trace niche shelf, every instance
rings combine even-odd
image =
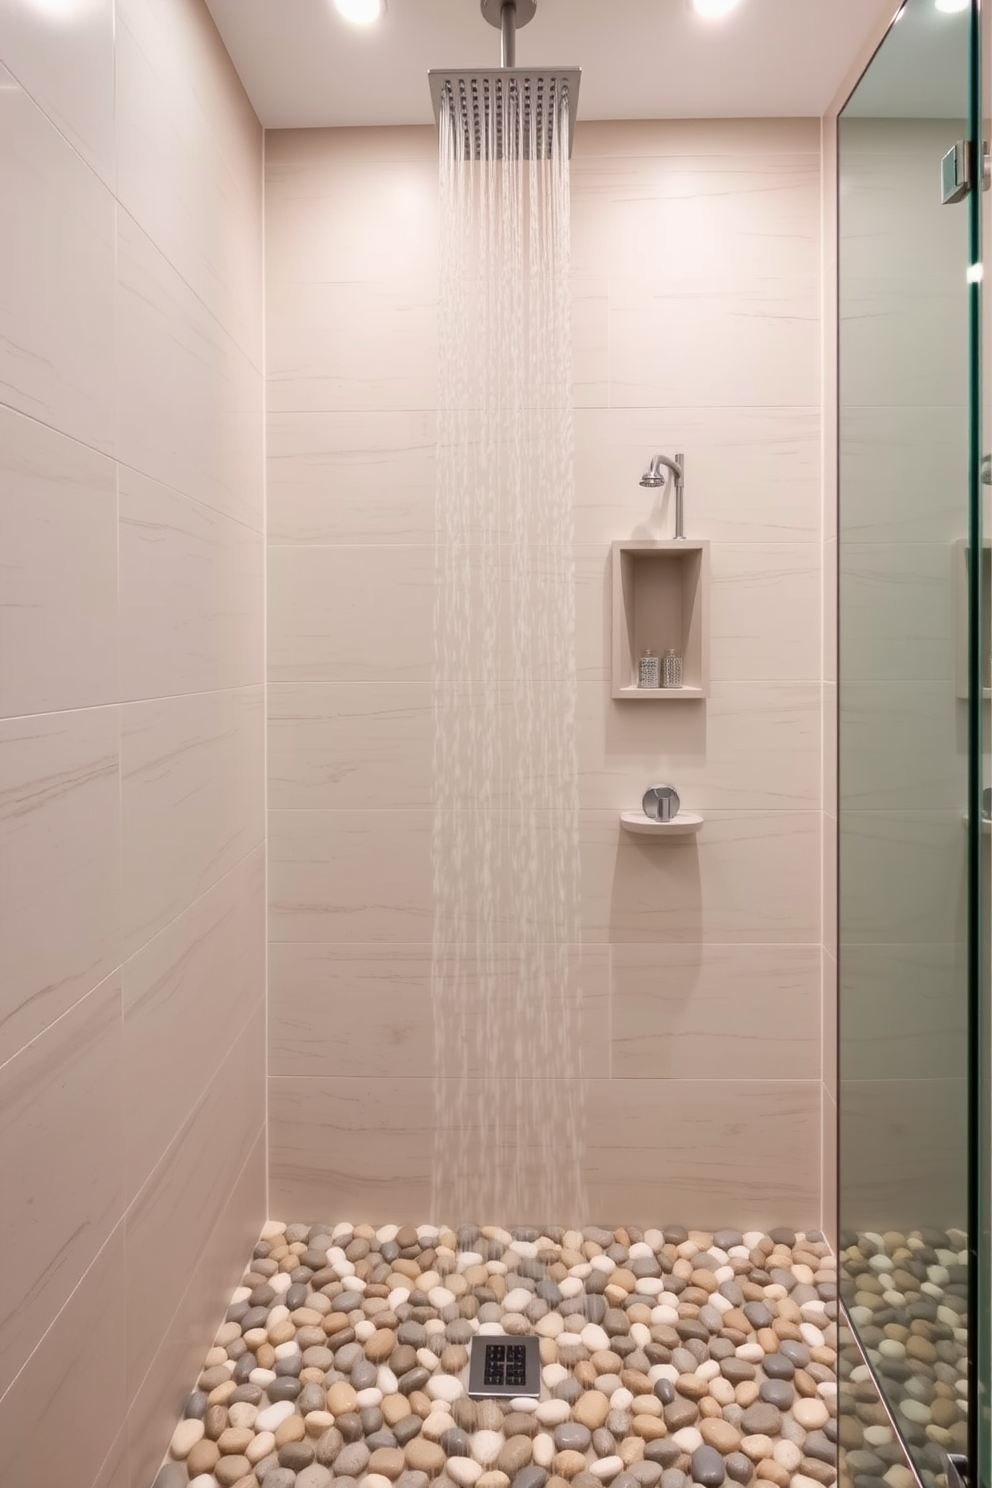
[[[698,833],[703,824],[704,818],[698,813],[681,811],[670,821],[662,822],[651,819],[642,811],[630,811],[620,814],[621,826],[630,833],[657,838],[669,838],[686,836]]]
[[[967,539],[959,539],[954,546],[954,569],[956,604],[955,670],[956,676],[956,694],[958,698],[968,698],[968,635],[969,565],[970,545]],[[985,629],[983,648],[986,661],[986,677],[992,643],[989,630],[990,604],[992,600],[992,538],[983,541],[982,570],[982,600]],[[983,687],[983,699],[992,699],[992,687]]]
[[[619,700],[665,702],[702,700],[709,694],[709,545],[707,541],[673,540],[620,540],[612,544],[612,697]],[[671,647],[683,655],[683,687],[676,689],[642,689],[637,686],[638,660],[647,646],[660,656]]]

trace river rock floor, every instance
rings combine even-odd
[[[172,1440],[155,1488],[378,1488],[683,1488],[766,1483],[776,1488],[830,1488],[836,1478],[837,1341],[835,1261],[819,1233],[616,1229],[557,1229],[287,1224],[267,1223]],[[467,1396],[468,1346],[475,1333],[537,1334],[543,1363],[541,1400],[474,1401]],[[907,1488],[897,1476],[887,1478],[888,1488]]]

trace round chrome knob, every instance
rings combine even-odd
[[[647,817],[661,822],[674,820],[680,808],[680,799],[674,788],[663,783],[649,787],[642,800],[642,809]]]

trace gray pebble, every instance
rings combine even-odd
[[[336,1475],[341,1474],[358,1477],[365,1471],[370,1455],[369,1451],[363,1441],[355,1441],[345,1446],[339,1454],[335,1463]]]
[[[689,1480],[684,1473],[674,1468],[671,1468],[664,1471],[660,1482],[661,1488],[687,1488]]]
[[[693,1481],[705,1488],[721,1488],[725,1475],[724,1458],[714,1447],[704,1445],[697,1448],[691,1455],[691,1460]]]
[[[656,1381],[654,1387],[654,1394],[663,1406],[670,1404],[675,1400],[675,1392],[673,1383],[669,1379],[663,1378]],[[747,1366],[752,1369],[752,1375],[747,1377],[753,1377],[753,1366]]]
[[[383,1428],[375,1432],[366,1434],[365,1443],[370,1452],[383,1448],[395,1448],[398,1444],[397,1439],[392,1430]]]
[[[396,1482],[396,1488],[428,1488],[429,1479],[426,1473],[419,1471],[408,1469],[401,1473]]]
[[[767,1328],[771,1326],[774,1320],[772,1312],[765,1303],[753,1301],[744,1304],[743,1309],[744,1315],[755,1329]]]
[[[836,1448],[821,1431],[812,1431],[806,1437],[803,1447],[804,1455],[811,1458],[830,1464],[836,1463]]]
[[[784,1437],[802,1447],[806,1434],[804,1428],[799,1425],[792,1416],[787,1415],[782,1419],[781,1432]]]
[[[399,1392],[408,1396],[418,1390],[422,1390],[431,1377],[430,1372],[422,1366],[405,1373],[399,1383]]]
[[[531,1464],[520,1470],[514,1477],[512,1481],[512,1488],[545,1488],[548,1476],[547,1471],[535,1464]]]
[[[246,1403],[254,1405],[260,1405],[263,1394],[261,1386],[249,1382],[238,1386],[229,1399],[228,1405],[239,1403]]]
[[[727,1357],[721,1363],[721,1374],[731,1383],[735,1385],[755,1379],[755,1366],[749,1362],[735,1357]]]
[[[278,1359],[275,1364],[274,1372],[279,1378],[296,1377],[300,1374],[302,1367],[302,1354],[296,1354],[286,1358]]]
[[[181,1462],[170,1462],[161,1468],[154,1481],[153,1488],[186,1488],[189,1478],[185,1463]]]
[[[364,1352],[361,1345],[356,1342],[350,1342],[334,1351],[334,1362],[336,1369],[344,1373],[349,1373],[356,1363],[364,1358]]]
[[[790,1409],[795,1399],[795,1391],[793,1385],[785,1379],[767,1379],[761,1383],[759,1394],[760,1401],[767,1403],[782,1411]]]
[[[426,1328],[416,1321],[407,1321],[402,1323],[397,1331],[397,1338],[398,1342],[412,1347],[416,1349],[426,1346],[428,1336]],[[450,1326],[448,1330],[449,1342],[466,1341],[450,1337]],[[472,1330],[468,1328],[468,1336],[472,1337]]]
[[[589,1448],[592,1436],[588,1428],[576,1422],[566,1422],[556,1427],[554,1431],[554,1441],[557,1451],[572,1450],[584,1452]]]
[[[260,1478],[266,1488],[294,1488],[296,1481],[296,1472],[280,1465],[275,1467]],[[260,1476],[261,1463],[255,1469],[256,1475]]]
[[[645,1459],[631,1464],[628,1472],[642,1488],[654,1488],[660,1481],[663,1469],[659,1463]]]
[[[728,1251],[733,1247],[744,1245],[743,1236],[740,1232],[730,1229],[723,1229],[713,1233],[713,1244],[721,1250]]]
[[[404,1447],[411,1441],[420,1434],[423,1423],[420,1417],[415,1413],[404,1418],[393,1426],[392,1430],[398,1446]]]
[[[317,1463],[313,1463],[297,1476],[295,1488],[329,1488],[333,1477],[327,1468]]]
[[[669,1439],[662,1439],[648,1442],[645,1448],[645,1460],[659,1464],[665,1469],[670,1467],[681,1457],[681,1449]]]
[[[721,1283],[719,1289],[721,1295],[735,1307],[743,1307],[744,1299],[743,1293],[738,1283],[732,1280],[728,1280]]]
[[[780,1411],[772,1405],[759,1401],[748,1408],[744,1413],[742,1420],[742,1426],[746,1435],[764,1435],[775,1436],[782,1428],[782,1417]]]
[[[245,1333],[254,1328],[266,1328],[268,1316],[268,1309],[264,1307],[252,1307],[244,1316],[241,1321],[242,1332]]]
[[[315,1459],[315,1448],[308,1440],[289,1442],[278,1450],[278,1454],[280,1465],[298,1472],[310,1465]]]
[[[464,1457],[470,1456],[470,1447],[467,1433],[459,1428],[455,1427],[444,1433],[440,1439],[440,1444],[447,1456]]]
[[[281,1401],[295,1401],[300,1394],[302,1388],[298,1379],[292,1376],[277,1377],[266,1386],[270,1403],[274,1404]]]
[[[326,1394],[323,1387],[315,1383],[308,1383],[302,1390],[298,1398],[297,1407],[300,1414],[305,1416],[315,1411],[322,1411],[326,1409]]]
[[[305,1284],[299,1283],[291,1286],[285,1294],[283,1301],[291,1313],[305,1305],[310,1292]]]
[[[208,1405],[207,1393],[200,1391],[195,1391],[188,1397],[184,1411],[184,1418],[202,1420]]]
[[[566,1401],[569,1405],[574,1405],[583,1392],[581,1386],[574,1377],[570,1377],[556,1385],[553,1394],[554,1398]]]
[[[728,1455],[725,1460],[725,1469],[728,1476],[736,1483],[746,1485],[750,1483],[754,1473],[754,1464],[742,1453],[736,1452]]]
[[[344,1445],[344,1439],[337,1427],[330,1427],[318,1440],[315,1451],[317,1463],[330,1467],[336,1460]]]
[[[600,1427],[592,1435],[592,1446],[597,1458],[610,1457],[616,1453],[616,1439],[612,1432],[605,1427]]]
[[[385,1421],[381,1411],[378,1406],[362,1408],[359,1413],[365,1435],[381,1430]]]
[[[804,1343],[794,1340],[782,1340],[779,1345],[778,1354],[783,1356],[787,1359],[797,1368],[806,1368],[810,1362],[810,1355],[808,1347]],[[766,1359],[772,1357],[776,1357],[770,1354]]]
[[[589,1293],[585,1298],[584,1312],[587,1320],[603,1326],[607,1311],[606,1302],[603,1296]]]

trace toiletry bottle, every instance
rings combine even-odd
[[[660,684],[660,664],[658,656],[648,647],[644,651],[639,660],[638,677],[638,687],[645,689],[657,689]]]
[[[669,648],[662,659],[661,670],[661,687],[666,688],[681,688],[683,684],[683,664],[682,657],[674,649]]]

